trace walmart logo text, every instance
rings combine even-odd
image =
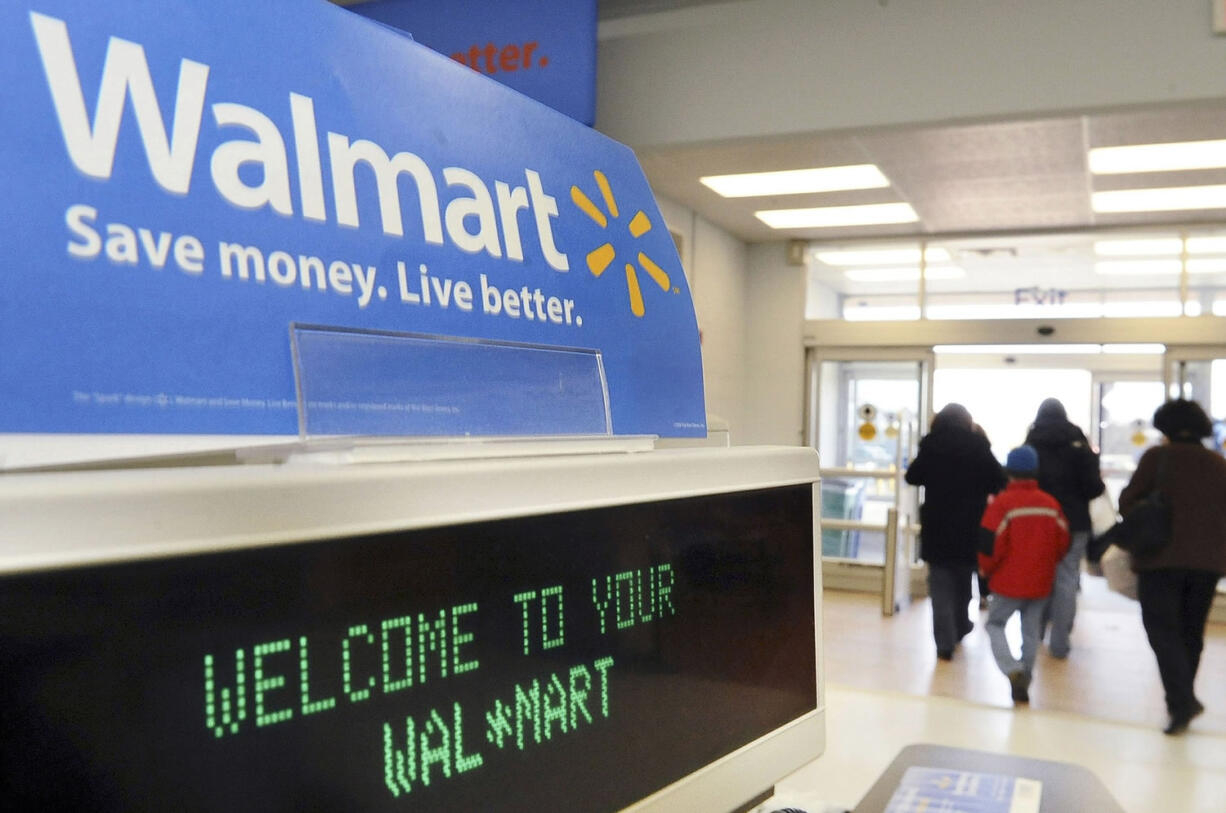
[[[406,233],[399,182],[405,176],[412,180],[420,213],[420,237],[428,244],[451,245],[465,252],[522,262],[525,254],[520,225],[534,229],[543,259],[556,271],[569,271],[569,258],[555,246],[551,221],[558,216],[556,199],[545,192],[539,173],[526,168],[521,186],[497,179],[492,188],[472,170],[454,166],[442,168],[440,180],[422,158],[406,150],[390,155],[377,143],[327,131],[326,146],[331,182],[331,215],[340,227],[360,228],[355,172],[360,164],[374,174],[383,234],[400,238]],[[31,11],[32,27],[69,157],[80,173],[99,180],[110,181],[126,102],[130,100],[149,169],[156,183],[168,193],[188,195],[201,131],[210,66],[182,58],[168,134],[142,45],[116,37],[109,40],[92,122],[87,112],[82,85],[65,22]],[[290,153],[281,130],[266,113],[242,104],[218,101],[209,108],[217,129],[240,128],[252,137],[222,141],[213,151],[208,169],[219,196],[242,210],[269,208],[283,216],[326,222],[329,218],[314,101],[309,95],[288,94],[297,185],[297,213],[290,178]],[[245,172],[246,181],[239,170],[254,165],[263,173]],[[258,174],[260,183],[248,182]]]

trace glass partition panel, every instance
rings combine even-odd
[[[874,526],[853,528],[823,527],[823,554],[828,557],[850,558],[863,563],[884,564],[885,527],[889,510],[897,507],[897,474],[911,454],[915,424],[921,412],[924,366],[922,361],[822,361],[818,366],[819,406],[817,447],[822,457],[822,520],[844,521]]]
[[[1100,451],[1100,468],[1113,505],[1118,505],[1118,495],[1131,477],[1137,462],[1146,449],[1159,441],[1162,435],[1152,427],[1152,414],[1166,400],[1162,382],[1156,380],[1103,380],[1098,383],[1099,417],[1097,440]]]

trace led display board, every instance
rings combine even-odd
[[[604,811],[625,808],[819,710],[812,482],[788,484],[377,532],[232,536],[242,520],[206,517],[221,509],[225,491],[168,489],[191,503],[169,507],[166,536],[191,536],[197,549],[185,555],[122,557],[71,567],[18,568],[0,576],[0,796],[15,809],[172,810]],[[104,508],[96,524],[99,551],[123,536]],[[156,536],[159,496],[152,493],[147,517],[129,521]],[[17,549],[35,526],[16,516]],[[77,519],[109,503],[81,499]],[[280,496],[271,491],[260,496],[274,516]],[[331,484],[340,501],[347,485]],[[309,494],[304,480],[289,487]]]

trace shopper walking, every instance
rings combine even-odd
[[[963,406],[951,402],[934,417],[930,432],[920,442],[917,456],[905,472],[906,483],[924,487],[924,498],[920,510],[920,556],[928,565],[928,586],[932,609],[934,638],[938,657],[943,660],[951,660],[955,646],[974,626],[968,615],[976,566],[978,527],[988,496],[999,490],[1005,482],[1001,467],[992,454],[986,437],[973,433],[971,416]]]
[[[1067,553],[1058,568],[1045,623],[1050,620],[1049,651],[1055,658],[1066,658],[1070,650],[1070,637],[1075,617],[1081,565],[1091,534],[1089,502],[1104,492],[1105,485],[1101,477],[1098,458],[1081,429],[1069,421],[1064,405],[1054,397],[1042,401],[1024,442],[1038,453],[1038,487],[1058,500],[1068,522],[1071,540]]]
[[[1166,444],[1146,450],[1120,498],[1120,511],[1125,514],[1136,502],[1158,488],[1167,497],[1171,510],[1171,530],[1169,543],[1152,555],[1134,557],[1133,566],[1138,576],[1138,594],[1144,628],[1157,661],[1170,719],[1164,733],[1180,735],[1204,708],[1193,690],[1203,645],[1205,626],[1219,580],[1226,571],[1226,459],[1201,445],[1202,439],[1212,434],[1212,424],[1197,402],[1183,399],[1166,402],[1155,411],[1152,424],[1165,435]]]
[[[1032,447],[1023,445],[1009,452],[1005,466],[1009,481],[1007,488],[992,500],[982,516],[983,541],[979,558],[980,568],[988,578],[991,593],[986,627],[994,658],[999,668],[1009,679],[1013,701],[1028,704],[1028,694],[1041,635],[1042,620],[1055,579],[1057,567],[1069,546],[1068,524],[1057,500],[1040,489],[1036,477],[1039,466],[1038,454]],[[1022,646],[1020,659],[1014,655],[1006,638],[1005,625],[1015,612],[1021,615]]]

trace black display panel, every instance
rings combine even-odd
[[[607,811],[622,808],[817,707],[811,485],[786,487],[202,555],[0,577],[0,808],[41,810],[478,811]]]

